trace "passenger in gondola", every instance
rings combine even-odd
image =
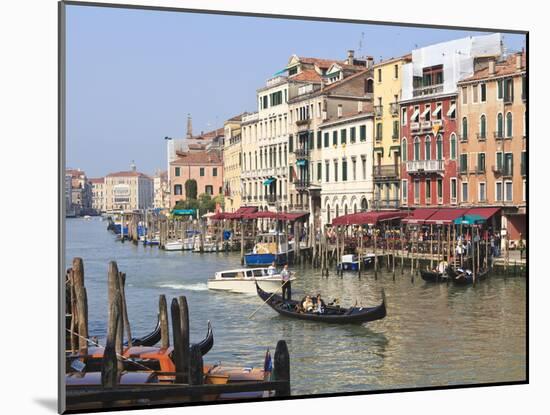
[[[309,295],[305,297],[305,299],[302,304],[302,307],[305,312],[310,312],[312,311],[314,307],[313,302],[310,296]]]
[[[323,314],[325,310],[325,304],[323,300],[322,299],[320,294],[318,294],[316,298],[315,311],[315,312],[319,314]]]
[[[267,272],[268,276],[272,276],[276,274],[276,269],[275,262],[271,262],[273,263],[268,267]]]

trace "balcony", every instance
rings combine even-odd
[[[390,165],[378,165],[374,166],[373,171],[373,175],[375,179],[384,179],[397,178],[399,175],[398,165],[392,164]]]
[[[271,87],[281,83],[286,82],[287,78],[286,76],[276,76],[271,78],[266,81],[266,87]]]
[[[430,95],[441,93],[443,92],[444,88],[443,89],[443,84],[438,84],[436,85],[432,85],[413,89],[413,97],[416,97]]]
[[[444,171],[444,160],[418,160],[414,161],[407,161],[406,165],[406,169],[407,173],[413,174],[432,173],[438,173]]]
[[[418,122],[412,122],[411,121],[410,126],[411,131],[419,131],[420,129],[420,123]]]
[[[420,129],[423,130],[431,130],[432,126],[432,122],[430,121],[424,121],[420,122]]]
[[[504,105],[511,105],[513,102],[513,95],[511,94],[505,94],[503,98],[503,101]]]
[[[303,132],[309,130],[309,128],[311,120],[309,119],[304,119],[302,120],[296,120],[295,124],[296,124],[298,131],[299,132]]]
[[[303,180],[296,180],[294,181],[294,185],[297,191],[302,191],[307,190],[310,184],[310,181],[305,179]]]
[[[277,195],[275,194],[267,194],[269,195],[265,195],[265,201],[266,201],[268,205],[275,205],[277,201]]]
[[[486,141],[486,133],[478,133],[480,132],[476,133],[477,140],[480,141]]]
[[[390,114],[393,116],[397,116],[399,113],[399,104],[396,102],[392,103],[390,103]]]
[[[375,196],[375,200],[373,200],[374,208],[375,210],[380,209],[398,209],[400,205],[400,200],[398,199],[380,199]]]
[[[440,119],[436,119],[432,121],[432,127],[439,126],[438,132],[443,132],[444,130],[444,125],[442,120]]]
[[[503,132],[504,131],[497,131],[493,132],[494,139],[497,140],[501,140],[505,137],[502,136],[504,135]]]
[[[302,148],[296,148],[294,151],[294,153],[297,159],[307,159],[309,155],[309,149],[304,147],[300,147]]]
[[[381,105],[376,105],[378,106],[374,106],[374,116],[378,118],[383,116],[383,106]]]

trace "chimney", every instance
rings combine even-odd
[[[342,105],[338,105],[337,112],[338,119],[339,118],[343,117],[342,116]]]
[[[368,56],[367,59],[367,68],[371,69],[374,65],[374,60],[372,56]]]
[[[187,131],[186,138],[191,138],[192,136],[192,121],[191,116],[188,112],[187,123]]]
[[[358,106],[358,113],[361,113],[363,110],[363,101],[359,101],[357,102]]]
[[[496,64],[495,59],[490,59],[488,63],[488,74],[490,75],[494,75],[495,73],[495,66]]]
[[[354,50],[348,50],[347,54],[348,52],[347,64],[352,65],[353,65],[354,59]]]
[[[516,68],[517,70],[521,70],[522,68],[522,54],[521,52],[517,54],[516,55]]]

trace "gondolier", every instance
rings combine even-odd
[[[291,289],[290,272],[288,269],[288,265],[285,265],[281,273],[282,292],[282,296],[283,300],[291,301]]]

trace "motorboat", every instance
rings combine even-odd
[[[164,245],[164,250],[169,251],[182,251],[184,246],[183,240],[179,239],[178,240],[174,240],[166,242]]]
[[[256,287],[255,283],[257,282],[267,290],[274,292],[281,289],[281,275],[276,271],[270,275],[268,268],[241,268],[216,272],[213,278],[208,280],[207,284],[209,289],[214,290],[223,290],[237,293],[256,294]],[[291,276],[290,281],[297,279]]]
[[[258,235],[252,252],[246,253],[245,256],[245,264],[248,266],[265,266],[274,263],[277,265],[292,264],[294,260],[294,241],[288,241],[288,238],[283,233],[277,232],[270,232]]]
[[[347,254],[341,256],[341,262],[337,266],[337,270],[352,271],[359,271],[359,260],[357,255],[353,254]],[[375,255],[372,253],[362,255],[361,260],[362,258],[362,263],[361,268],[366,269],[372,267],[374,264]]]

